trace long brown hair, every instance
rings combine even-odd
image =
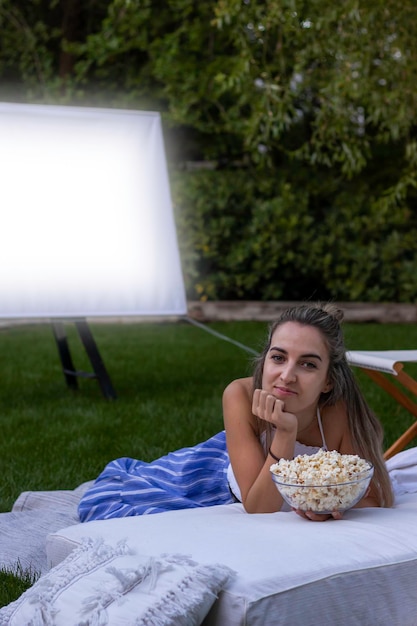
[[[305,304],[288,308],[281,315],[270,327],[267,341],[260,355],[255,359],[253,379],[254,389],[262,388],[263,369],[266,356],[270,347],[273,333],[281,325],[288,322],[294,322],[308,326],[312,326],[319,330],[327,346],[329,353],[329,370],[328,374],[332,387],[330,391],[322,394],[319,400],[319,406],[333,405],[342,399],[345,403],[350,427],[353,444],[359,455],[373,463],[374,467],[374,481],[378,491],[380,506],[390,507],[393,503],[393,496],[391,484],[383,457],[383,429],[379,420],[368,405],[360,389],[346,358],[346,351],[341,324],[343,317],[343,312],[333,304],[329,303],[323,304]],[[271,429],[268,422],[267,427],[267,440],[272,436]]]

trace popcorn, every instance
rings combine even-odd
[[[312,455],[300,455],[291,460],[281,459],[278,463],[271,465],[270,470],[275,483],[281,494],[291,507],[306,511],[310,510],[319,513],[329,513],[333,511],[343,511],[353,506],[362,498],[368,486],[373,474],[373,468],[371,464],[357,455],[343,455],[336,451],[320,450]]]

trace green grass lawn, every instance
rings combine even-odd
[[[109,460],[122,456],[151,460],[174,449],[202,441],[222,429],[221,395],[226,384],[234,378],[249,375],[253,355],[186,322],[174,323],[109,324],[99,323],[90,326],[118,397],[111,401],[104,399],[96,380],[79,379],[79,388],[76,392],[66,387],[51,327],[47,325],[30,325],[0,329],[0,415],[2,436],[0,440],[1,481],[0,486],[0,511],[9,511],[20,492],[29,490],[71,489],[97,475]],[[417,325],[346,324],[345,329],[347,347],[354,350],[391,349],[411,349],[417,347]],[[384,424],[387,448],[412,421],[412,417],[359,370],[355,370],[367,399]],[[266,336],[267,324],[258,322],[210,323],[211,328],[255,350],[259,350]],[[19,571],[17,578],[3,572],[0,576],[0,605],[8,603],[22,592],[22,584],[28,586],[33,579]],[[73,325],[69,323],[66,328],[76,369],[91,371],[90,364]],[[417,377],[417,364],[407,369]]]

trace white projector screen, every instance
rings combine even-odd
[[[95,316],[154,315],[182,315],[186,313],[186,299],[175,228],[160,118],[159,113],[61,106],[27,105],[0,103],[0,204],[1,210],[0,239],[0,318],[66,318]]]

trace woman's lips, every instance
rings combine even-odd
[[[296,395],[295,391],[288,388],[275,386],[274,389],[274,395],[286,397]]]

